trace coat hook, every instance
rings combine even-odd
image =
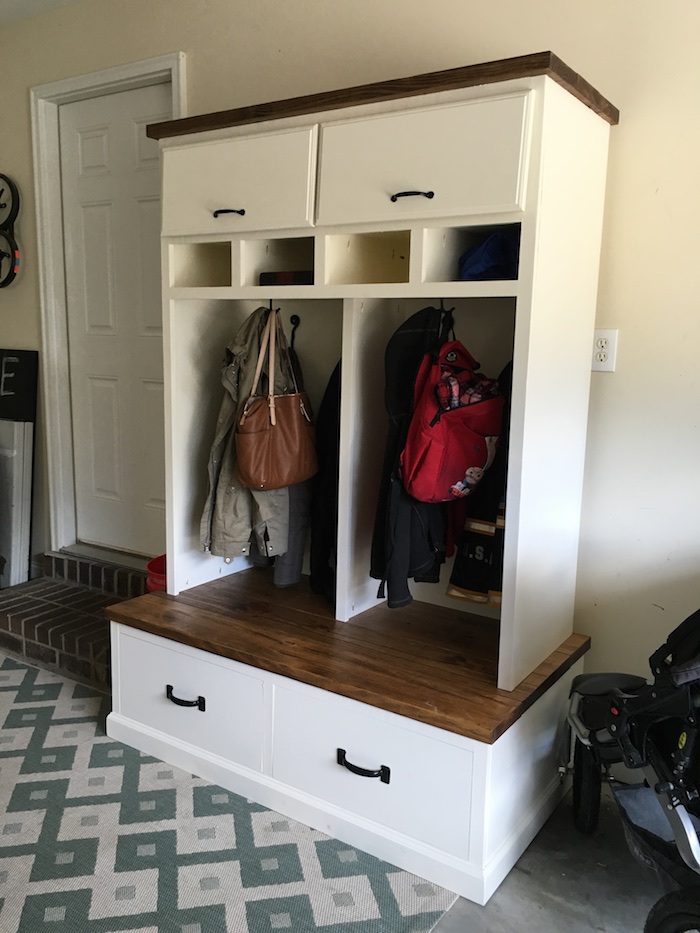
[[[290,322],[292,326],[292,330],[291,334],[290,343],[292,350],[294,347],[295,333],[300,323],[300,317],[294,313],[290,318]]]

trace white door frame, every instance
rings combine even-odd
[[[69,372],[67,309],[64,264],[63,218],[59,164],[59,105],[154,84],[170,82],[172,90],[172,116],[177,119],[186,115],[185,53],[177,52],[35,87],[30,90],[31,108],[41,314],[41,393],[44,416],[50,523],[50,550],[58,550],[76,543],[76,525]]]

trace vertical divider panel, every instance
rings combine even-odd
[[[371,545],[388,424],[384,401],[384,353],[389,339],[403,318],[400,301],[365,297],[344,302],[344,312],[341,396],[341,442],[339,482],[336,615],[338,619],[344,621],[377,604],[378,581],[369,576]]]
[[[314,283],[317,285],[323,285],[328,282],[327,265],[327,259],[326,236],[318,233],[314,238]]]
[[[522,299],[518,301],[505,542],[503,603],[498,687],[511,690],[567,638],[572,631],[591,363],[590,358],[595,317],[609,131],[609,125],[551,81],[543,94],[541,161],[536,178],[536,210],[532,211],[532,226],[524,227],[521,248],[521,270]]]
[[[233,239],[231,242],[231,285],[235,288],[240,287],[243,283],[242,252],[242,239]]]
[[[170,300],[166,321],[169,349],[166,359],[170,360],[166,381],[166,436],[168,472],[167,480],[169,505],[167,538],[168,572],[168,592],[173,594],[249,566],[247,560],[239,558],[229,563],[204,551],[200,539],[200,523],[208,488],[207,464],[216,429],[217,418],[223,395],[220,374],[225,348],[247,314],[252,310],[250,303],[212,300]]]
[[[413,285],[421,283],[424,277],[423,271],[425,262],[425,246],[426,232],[424,228],[419,227],[415,227],[410,230],[410,249],[409,272],[409,283]]]
[[[174,464],[173,419],[173,340],[173,302],[170,298],[170,289],[172,285],[174,259],[172,245],[165,239],[161,239],[161,277],[162,283],[161,302],[163,329],[164,399],[165,490],[166,506],[166,554],[173,554],[176,546],[174,526],[175,482],[177,474]],[[166,581],[167,593],[176,594],[174,569],[171,561],[168,561]]]

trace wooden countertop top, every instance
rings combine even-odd
[[[356,105],[374,103],[546,74],[612,125],[619,122],[619,111],[583,78],[550,51],[537,53],[337,90],[167,121],[148,125],[147,134],[150,138],[159,139],[338,109]]]
[[[403,609],[388,609],[384,603],[346,622],[334,621],[328,602],[312,592],[305,579],[294,588],[276,589],[269,570],[250,569],[172,596],[157,592],[110,606],[105,613],[110,620],[262,669],[489,744],[495,741],[590,648],[589,637],[573,634],[511,692],[496,687],[498,623],[456,610],[415,602]]]

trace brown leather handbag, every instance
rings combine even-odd
[[[279,312],[270,312],[264,329],[250,397],[246,401],[237,424],[235,437],[238,475],[241,485],[252,489],[269,490],[286,487],[310,479],[318,470],[314,429],[309,400],[305,392],[299,392],[279,319]],[[294,382],[295,393],[274,395],[275,354],[276,336],[279,329],[282,352],[287,354],[288,369]],[[269,395],[265,396],[256,394],[267,352]]]

